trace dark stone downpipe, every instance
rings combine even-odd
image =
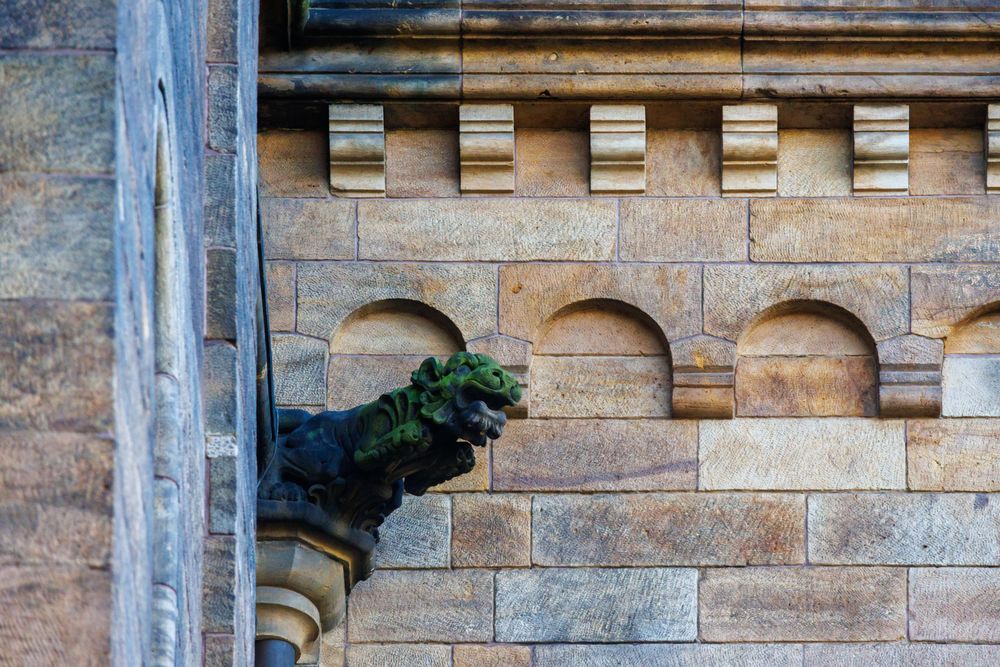
[[[291,643],[280,639],[262,639],[255,642],[255,667],[293,667],[296,661],[295,648]]]

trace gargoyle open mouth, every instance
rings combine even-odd
[[[492,409],[484,400],[476,400],[456,411],[454,418],[454,430],[457,437],[476,446],[485,446],[488,439],[499,439],[508,417],[499,409]]]

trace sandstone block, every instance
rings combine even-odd
[[[909,596],[910,636],[912,640],[939,641],[1000,642],[1000,570],[993,568],[911,568],[909,574]]]
[[[945,419],[941,420],[918,420],[909,422],[907,430],[908,442],[907,456],[909,488],[916,490],[939,491],[974,491],[993,492],[1000,491],[1000,450],[996,446],[1000,439],[1000,424],[990,419]]]
[[[453,130],[422,129],[418,130],[391,130],[386,133],[386,196],[391,197],[455,197],[459,195],[459,143],[457,134]]]
[[[42,301],[8,301],[0,310],[0,414],[0,429],[19,430],[101,432],[108,431],[113,427],[113,375],[114,357],[113,308],[107,304]]]
[[[475,453],[476,459],[473,469],[468,473],[453,478],[440,485],[430,488],[429,493],[452,493],[486,491],[490,489],[490,478],[491,444],[487,444],[486,447],[477,449]]]
[[[496,332],[496,272],[494,268],[480,265],[435,264],[431,265],[401,264],[354,264],[311,262],[298,265],[298,331],[327,340],[351,313],[363,306],[386,300],[409,300],[421,302],[439,311],[449,318],[467,340]]]
[[[261,202],[261,213],[264,230],[265,256],[270,260],[284,259],[292,260],[354,259],[355,254],[355,202],[336,199],[307,199],[263,198]]]
[[[641,265],[511,264],[500,267],[500,332],[523,340],[536,341],[541,340],[543,327],[558,312],[575,303],[592,301],[598,306],[603,300],[625,303],[648,315],[658,326],[668,341],[701,333],[701,288],[700,269],[690,266],[668,265]]]
[[[4,268],[0,275],[0,298],[75,299],[109,300],[113,293],[113,264],[114,184],[111,180],[34,177],[0,173],[0,253],[4,258]]]
[[[379,531],[381,540],[376,546],[375,557],[377,568],[445,568],[449,566],[450,554],[452,500],[450,496],[438,494],[419,496],[404,495],[403,505],[389,516]]]
[[[237,523],[237,496],[241,490],[237,488],[237,457],[226,456],[212,458],[207,463],[209,476],[208,481],[209,492],[208,505],[209,515],[208,520],[209,532],[217,534],[235,534]]]
[[[330,104],[328,116],[329,124],[329,144],[330,190],[333,195],[344,197],[384,197],[386,188],[385,167],[385,140],[383,106],[379,104]]]
[[[329,197],[329,167],[328,134],[323,131],[317,132],[292,130],[268,129],[257,134],[258,161],[260,176],[260,193],[262,197]]]
[[[653,644],[569,645],[547,644],[536,646],[534,667],[617,667],[628,665],[642,667],[711,665],[715,667],[800,667],[802,659],[802,648],[796,645],[760,644],[700,644]]]
[[[204,667],[228,667],[234,664],[235,656],[235,638],[231,635],[208,635],[203,638],[204,652]],[[343,667],[342,664],[336,667]]]
[[[496,635],[499,642],[618,642],[641,641],[693,641],[697,635],[697,570],[658,568],[652,569],[557,569],[502,571],[496,575]]]
[[[544,334],[533,348],[533,352],[537,355],[655,356],[666,356],[667,344],[658,328],[643,314],[628,307],[606,302],[590,302],[565,308],[552,318],[544,330]]]
[[[235,340],[237,335],[237,310],[236,306],[237,280],[237,259],[235,250],[227,249],[209,249],[206,253],[207,257],[206,268],[206,307],[205,338]]]
[[[789,199],[752,201],[750,205],[751,260],[763,262],[897,262],[996,261],[1000,256],[1000,204],[984,197],[918,198],[899,197],[879,200],[841,199]],[[878,234],[869,233],[873,229],[879,230]]]
[[[471,352],[488,354],[509,371],[517,373],[523,373],[527,371],[531,361],[532,347],[531,343],[503,335],[495,335],[469,342],[467,348]]]
[[[1000,517],[1000,505],[985,494],[953,493],[887,494],[860,493],[810,496],[808,509],[810,562],[819,564],[934,565],[989,565],[1000,559],[1000,534],[995,530]]]
[[[327,409],[342,410],[349,409],[357,405],[375,400],[384,393],[396,388],[410,384],[411,374],[424,360],[425,356],[339,356],[335,355],[330,357],[327,367],[326,398]]]
[[[710,421],[700,423],[699,469],[699,488],[704,490],[743,489],[903,489],[906,483],[904,422],[857,419],[738,419],[731,421]]]
[[[895,643],[891,644],[822,644],[806,645],[804,665],[808,667],[867,667],[875,665],[889,667],[923,667],[933,665],[937,667],[993,667],[1000,658],[1000,647],[983,645]]]
[[[210,62],[224,62],[237,63],[239,56],[239,4],[237,0],[214,0],[208,3],[207,38],[207,52],[206,59]]]
[[[988,311],[965,321],[953,330],[948,337],[944,349],[947,354],[995,355],[1000,353],[1000,310],[991,306]]]
[[[950,335],[954,327],[985,305],[1000,299],[1000,268],[989,266],[956,266],[916,267],[912,268],[913,333],[933,338],[943,338]]]
[[[205,633],[215,633],[228,634],[233,633],[236,611],[240,604],[237,600],[236,591],[236,536],[218,535],[210,535],[205,540],[205,551],[202,571],[203,581],[202,626]]]
[[[777,189],[777,161],[779,141],[777,104],[741,104],[723,106],[722,133],[722,196],[758,196],[762,197],[775,196]]]
[[[451,667],[451,649],[448,645],[426,644],[373,644],[369,645],[355,644],[347,648],[346,656],[348,667]]]
[[[784,265],[714,266],[705,266],[705,333],[736,341],[757,316],[772,306],[786,302],[806,300],[831,303],[848,311],[861,320],[876,341],[906,333],[909,325],[909,305],[906,270],[900,267],[878,266],[804,266]],[[751,213],[758,201],[751,202]]]
[[[955,195],[959,194],[978,195],[985,191],[986,166],[984,159],[983,133],[981,129],[964,128],[932,129],[910,129],[910,143],[909,190],[912,195]]]
[[[237,230],[236,215],[236,205],[239,200],[236,194],[236,157],[232,155],[220,154],[205,155],[204,228],[205,246],[210,247],[222,247],[235,248]]]
[[[206,436],[219,435],[235,436],[237,431],[238,409],[238,353],[235,347],[229,343],[216,341],[205,346],[202,376]]]
[[[532,501],[530,496],[515,494],[463,494],[454,496],[453,503],[452,562],[455,567],[510,567],[527,566],[531,564],[531,529]]]
[[[294,263],[286,262],[266,262],[266,273],[269,323],[272,331],[295,331],[295,314],[296,268]]]
[[[746,258],[747,202],[742,200],[695,199],[628,199],[621,203],[621,256],[623,260],[668,262],[689,261],[740,261]]]
[[[239,77],[238,68],[234,65],[214,65],[209,67],[208,76],[208,103],[207,134],[208,146],[213,150],[224,153],[235,153],[238,135],[238,85]]]
[[[418,200],[359,202],[359,221],[360,257],[364,259],[448,261],[516,261],[549,260],[600,261],[614,259],[617,216],[615,202],[582,199],[546,200],[524,199],[488,200],[479,199],[461,200],[450,199],[431,201]]]
[[[682,494],[571,495],[541,495],[535,497],[532,527],[533,563],[546,566],[673,566],[789,564],[805,562],[805,501],[799,497],[777,494]]]
[[[942,402],[941,373],[944,345],[938,340],[908,334],[880,342],[877,347],[879,366],[879,410],[882,417],[936,417],[940,415]]]
[[[847,417],[875,416],[877,412],[876,376],[875,361],[872,356],[839,356],[835,357],[815,356],[798,357],[788,356],[744,357],[739,360],[735,377],[735,387],[737,414],[744,417],[764,416],[811,417],[840,416]]]
[[[275,400],[282,405],[325,405],[325,373],[327,361],[327,344],[321,340],[295,335],[285,335],[275,334],[272,338],[272,349],[275,384]]]
[[[708,641],[853,641],[876,640],[888,641],[903,639],[906,633],[906,573],[904,569],[880,568],[796,568],[763,567],[759,568],[711,569],[703,571],[700,583],[700,625],[702,638]]]
[[[412,302],[388,301],[364,307],[349,316],[335,334],[330,344],[331,351],[336,354],[409,355],[437,355],[445,357],[463,348],[462,334],[456,330],[453,324],[429,307]]]
[[[674,130],[649,128],[647,132],[647,194],[651,196],[693,196],[718,197],[721,193],[721,145],[717,131],[693,130]]]
[[[987,161],[986,168],[987,172],[986,181],[987,193],[994,194],[1000,191],[1000,104],[990,104],[988,108],[988,117],[986,127],[986,149]]]
[[[851,136],[849,131],[832,129],[783,129],[779,131],[780,147],[777,159],[777,182],[778,194],[783,197],[804,197],[847,196],[851,194],[852,157]]]
[[[734,376],[736,345],[731,341],[704,335],[698,335],[677,342],[671,346],[671,356],[673,365],[672,414],[674,418],[709,419],[715,418],[728,419],[733,417],[735,409]]]
[[[531,367],[531,397],[530,412],[532,417],[558,418],[563,417],[599,417],[614,418],[643,417],[652,418],[670,416],[670,365],[666,357],[572,357],[536,356]]]
[[[493,576],[490,572],[470,570],[415,571],[386,571],[355,586],[349,598],[348,638],[351,643],[390,642],[490,642],[493,638]]]
[[[891,104],[859,104],[854,106],[853,128],[854,132],[854,168],[853,189],[855,195],[906,195],[908,190],[909,126],[909,105]]]
[[[453,667],[532,667],[532,650],[529,646],[509,645],[455,645],[453,649]]]
[[[516,152],[517,159],[515,165],[516,195],[530,197],[586,197],[589,193],[589,134],[582,131],[553,130],[542,128],[518,128],[515,134]]]
[[[943,392],[942,415],[950,417],[1000,417],[1000,356],[989,355],[954,356],[946,355],[943,368]]]
[[[645,107],[641,105],[595,105],[590,107],[590,153],[591,161],[590,190],[592,194],[641,194],[645,192],[646,174],[646,124]]]
[[[509,491],[544,491],[573,490],[590,491],[695,489],[697,426],[694,422],[665,420],[516,420],[508,423],[502,438],[494,444],[493,457],[494,489]],[[545,452],[545,466],[538,466],[538,451]],[[628,456],[622,455],[622,443],[628,443]]]
[[[464,104],[459,106],[459,136],[461,167],[461,190],[463,194],[512,193],[514,189],[514,161],[515,155],[514,110],[511,104]]]

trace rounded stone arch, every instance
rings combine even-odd
[[[529,416],[546,418],[661,418],[670,416],[672,380],[669,344],[659,325],[646,313],[634,305],[612,299],[583,299],[563,306],[551,314],[540,327],[532,350]]]
[[[409,299],[384,299],[365,304],[351,312],[332,333],[328,345],[329,357],[326,376],[326,409],[345,409],[374,399],[384,392],[409,383],[411,374],[425,358],[433,356],[444,359],[466,347],[462,332],[444,313],[422,302]]]
[[[771,417],[778,416],[791,417],[876,416],[878,412],[878,367],[876,343],[861,319],[843,307],[825,301],[793,300],[776,304],[757,314],[738,337],[735,377],[736,416]]]
[[[1000,302],[993,302],[975,310],[952,327],[944,343],[944,358],[942,386],[942,412],[944,416],[961,417],[1000,417]]]

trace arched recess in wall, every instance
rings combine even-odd
[[[571,304],[559,310],[546,323],[534,347],[530,371],[530,416],[546,418],[654,418],[671,416],[671,368],[668,344],[660,329],[648,315],[631,305],[612,300],[588,300]]]
[[[737,364],[735,376],[736,416],[763,417],[877,416],[877,397],[877,367],[874,341],[862,323],[848,311],[825,302],[795,301],[777,305],[760,314],[741,336],[737,346]]]
[[[955,327],[945,342],[945,353],[943,373],[943,412],[944,416],[965,417],[979,416],[988,417],[1000,417],[1000,302],[984,308]]]
[[[327,409],[344,409],[373,400],[386,391],[409,384],[411,374],[426,357],[435,356],[443,359],[465,348],[462,334],[446,315],[427,305],[414,300],[382,300],[359,308],[348,316],[334,334],[330,342],[327,378]]]

